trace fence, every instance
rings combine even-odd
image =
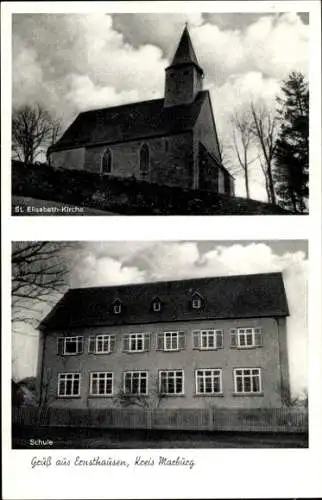
[[[79,409],[22,407],[24,408],[13,408],[12,420],[14,425],[47,427],[51,426],[58,427],[128,429],[200,430],[209,431],[270,432],[308,432],[308,413],[306,408],[280,408],[247,410],[243,409],[182,409],[178,410],[168,409],[147,410],[135,409]]]

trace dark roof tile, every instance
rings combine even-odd
[[[189,64],[193,64],[197,67],[200,72],[203,72],[199,65],[190,37],[187,27],[185,27],[180,40],[170,67],[172,67]]]
[[[286,317],[289,313],[281,272],[262,274],[201,278],[176,281],[171,281],[114,286],[71,289],[67,292],[40,325],[40,329],[59,329],[75,327],[126,324],[142,324],[173,321],[186,321],[200,319],[244,318],[253,317]],[[203,307],[198,310],[191,308],[191,297],[196,290],[204,297]],[[160,312],[154,312],[151,303],[156,296],[162,300],[162,307]],[[113,302],[118,298],[122,304],[122,314],[113,315]]]
[[[168,135],[192,129],[198,117],[202,104],[207,97],[208,91],[201,91],[197,96],[194,103],[172,107],[164,107],[164,99],[159,99],[84,112],[79,114],[57,143],[50,147],[49,152],[71,148],[99,144],[109,144],[150,137],[157,135]]]

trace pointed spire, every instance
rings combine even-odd
[[[202,72],[200,67],[195,53],[192,44],[188,29],[187,22],[186,24],[176,51],[174,57],[170,66],[174,66],[184,64],[194,64]]]

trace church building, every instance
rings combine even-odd
[[[201,189],[219,193],[234,195],[234,179],[223,165],[209,91],[203,89],[204,72],[199,64],[186,25],[170,66],[165,69],[165,94],[163,98],[89,111],[80,113],[76,119],[57,142],[48,149],[48,160],[54,168],[76,169],[120,178],[131,177],[160,185],[177,186],[187,189]]]

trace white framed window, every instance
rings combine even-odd
[[[193,298],[192,301],[192,308],[195,309],[200,309],[201,307],[201,299],[199,298]]]
[[[114,314],[120,314],[121,312],[121,304],[119,303],[115,304],[114,303],[113,310]]]
[[[91,336],[89,337],[88,346],[88,351],[89,353],[100,354],[106,354],[112,352],[115,348],[115,337],[116,336],[107,334],[109,335],[101,334],[103,335]]]
[[[208,329],[206,330],[197,330],[193,331],[193,348],[203,350],[213,350],[223,348],[223,330],[215,329]]]
[[[123,341],[124,347],[124,351],[129,352],[139,352],[148,351],[150,348],[150,334],[148,333],[132,333],[124,335]]]
[[[90,387],[89,394],[95,396],[109,396],[113,395],[113,372],[90,372]]]
[[[58,373],[58,397],[80,397],[80,387],[81,373]]]
[[[261,328],[257,328],[251,327],[253,328],[238,328],[230,330],[231,343],[231,347],[234,347],[244,349],[263,346],[262,332]]]
[[[195,373],[196,391],[196,395],[201,395],[208,394],[206,395],[218,394],[222,393],[222,369],[197,369]]]
[[[161,311],[161,302],[159,301],[154,301],[153,304],[153,311],[157,312]]]
[[[169,331],[163,332],[158,334],[158,350],[169,351],[177,351],[181,350],[185,348],[185,332],[181,331]]]
[[[184,370],[160,370],[159,373],[159,390],[160,394],[165,395],[184,395]]]
[[[261,368],[235,368],[234,371],[234,392],[237,394],[249,394],[260,393],[262,392],[261,373]]]
[[[125,394],[140,395],[148,395],[148,371],[128,371],[123,374],[124,390]]]
[[[57,350],[59,355],[75,355],[83,353],[84,344],[84,340],[82,336],[76,336],[72,337],[59,337],[57,340]]]

